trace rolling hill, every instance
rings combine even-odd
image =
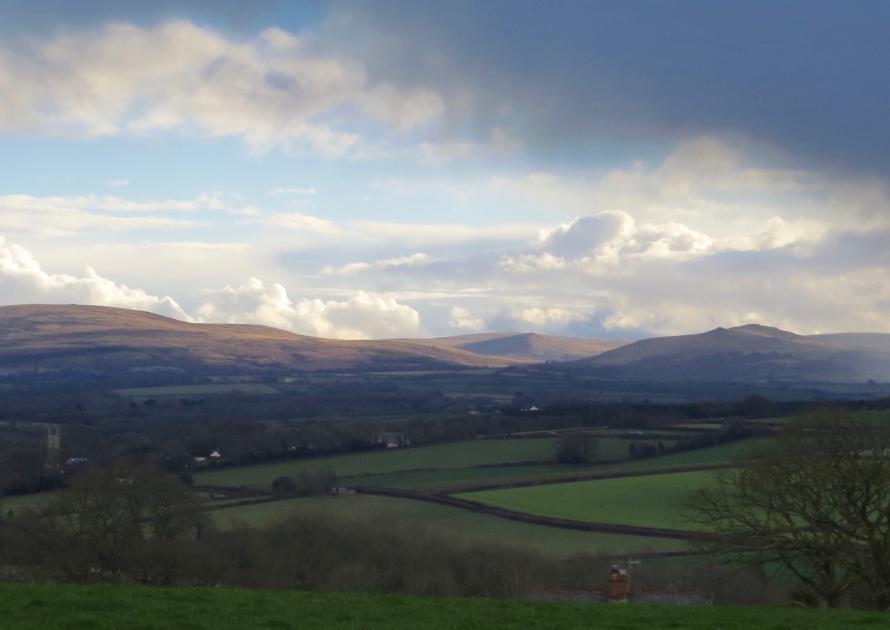
[[[669,382],[812,382],[832,383],[890,381],[890,334],[856,333],[805,336],[761,325],[719,328],[700,334],[653,338],[631,343],[517,333],[490,333],[431,339],[335,340],[305,336],[265,326],[251,325],[189,323],[147,312],[107,307],[68,305],[20,305],[0,307],[0,375],[68,375],[79,377],[166,374],[197,376],[233,375],[274,376],[282,373],[328,371],[408,371],[510,366],[549,362],[555,367],[585,373],[600,379]]]
[[[503,358],[518,362],[535,363],[550,361],[568,361],[598,355],[606,351],[625,345],[629,342],[545,335],[533,333],[481,333],[449,337],[405,340],[433,347],[462,350],[483,356]]]
[[[777,381],[800,382],[860,382],[869,380],[890,381],[890,334],[857,334],[801,335],[762,325],[746,325],[727,329],[719,328],[700,334],[645,339],[587,359],[566,363],[565,366],[601,377],[635,380],[719,382],[756,382]]]
[[[44,373],[48,371],[93,374],[131,373],[156,371],[209,374],[334,370],[401,370],[467,367],[501,367],[511,364],[509,360],[478,355],[458,349],[417,343],[406,340],[370,341],[341,341],[304,336],[264,326],[188,323],[146,312],[95,306],[22,305],[0,307],[0,374],[13,372]]]

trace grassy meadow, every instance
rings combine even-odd
[[[593,467],[555,464],[532,464],[498,467],[448,468],[429,470],[393,472],[356,478],[352,481],[368,486],[376,486],[429,491],[445,491],[495,483],[510,483],[542,479],[557,479],[575,475],[588,474],[595,471]]]
[[[661,528],[685,529],[684,524],[678,514],[678,503],[691,492],[706,485],[711,477],[709,472],[685,472],[555,484],[468,493],[460,495],[464,498],[511,510],[532,514],[599,523],[623,524]]]
[[[632,473],[683,467],[720,465],[729,464],[738,459],[746,456],[764,443],[764,439],[746,439],[704,448],[668,454],[649,458],[636,459],[597,467],[595,473]]]
[[[462,598],[432,598],[383,595],[306,592],[260,591],[219,588],[158,588],[133,586],[0,584],[0,599],[3,603],[1,623],[4,630],[69,630],[102,629],[154,630],[160,628],[181,628],[191,630],[242,630],[246,628],[353,630],[360,629],[413,630],[417,628],[527,630],[609,628],[628,630],[698,629],[747,630],[752,627],[767,630],[825,630],[843,628],[877,628],[890,626],[890,617],[885,613],[848,610],[815,610],[757,607],[684,607],[635,605],[617,606],[578,603]]]
[[[138,398],[147,398],[173,396],[187,396],[218,395],[236,393],[251,395],[267,395],[281,393],[277,388],[261,383],[250,383],[216,384],[204,384],[127,388],[112,390],[114,394],[125,397]]]
[[[555,458],[555,440],[551,438],[531,439],[477,440],[422,447],[401,448],[338,456],[297,460],[200,472],[195,477],[196,483],[216,485],[245,485],[267,488],[276,477],[283,475],[293,476],[305,471],[327,469],[342,477],[442,468],[458,468],[519,462],[545,462]]]
[[[201,471],[194,475],[196,483],[229,486],[249,486],[267,489],[275,478],[283,475],[294,476],[306,471],[330,470],[350,483],[407,488],[423,488],[444,489],[501,480],[505,482],[597,473],[607,468],[599,466],[572,466],[555,464],[557,437],[483,439],[429,446],[400,448],[352,454]],[[601,437],[598,442],[596,458],[604,462],[627,459],[630,441],[615,437]],[[521,464],[502,468],[493,468],[505,464]]]
[[[559,529],[519,522],[457,508],[409,499],[364,495],[351,495],[343,497],[300,498],[217,510],[210,513],[217,525],[223,529],[240,525],[263,527],[296,515],[313,515],[354,522],[358,528],[365,522],[390,522],[396,527],[403,525],[420,527],[465,544],[506,545],[534,551],[551,558],[566,558],[581,553],[613,555],[651,551],[676,551],[686,549],[685,541]]]

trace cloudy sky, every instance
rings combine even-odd
[[[515,330],[626,339],[757,322],[803,332],[890,331],[890,45],[890,2],[595,1],[303,2],[145,2],[0,0],[0,303],[87,303],[145,309],[194,321],[263,323],[313,335],[346,338],[446,335],[492,330]]]

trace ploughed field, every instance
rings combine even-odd
[[[890,614],[848,610],[819,610],[755,607],[689,607],[634,605],[618,606],[577,603],[518,600],[466,599],[335,593],[256,591],[216,588],[163,588],[97,585],[39,585],[0,583],[0,599],[3,603],[2,620],[3,630],[72,630],[86,628],[144,630],[160,628],[188,628],[192,630],[239,630],[246,628],[303,629],[307,628],[412,630],[417,628],[454,629],[491,628],[523,630],[532,629],[614,628],[649,630],[673,628],[739,630],[753,628],[791,630],[888,627]]]

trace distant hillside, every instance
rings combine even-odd
[[[467,367],[498,367],[511,364],[508,360],[481,356],[457,349],[437,347],[408,341],[343,341],[309,337],[263,326],[188,323],[146,312],[94,306],[23,305],[0,307],[0,374],[63,372],[91,375],[161,372],[176,372],[192,374],[214,374],[286,371],[350,370],[401,370]]]
[[[566,363],[565,366],[606,378],[662,381],[741,382],[785,381],[794,382],[860,382],[868,380],[890,381],[890,334],[838,334],[805,336],[761,325],[747,325],[728,329],[720,328],[699,334],[645,339],[585,360]]]
[[[601,353],[624,345],[629,342],[545,335],[533,333],[482,333],[430,339],[416,339],[410,341],[434,347],[463,350],[484,356],[502,358],[520,362],[535,363],[550,361],[568,361],[597,355]]]
[[[336,371],[400,371],[489,367],[548,362],[603,379],[673,382],[864,382],[869,380],[890,383],[890,335],[853,333],[805,336],[759,325],[715,329],[701,334],[647,339],[633,343],[515,333],[491,333],[432,339],[350,341],[315,338],[264,326],[188,323],[142,311],[93,306],[25,305],[0,307],[0,376],[21,375],[74,378],[146,378],[166,374],[192,377],[251,375],[260,378],[295,372]]]

